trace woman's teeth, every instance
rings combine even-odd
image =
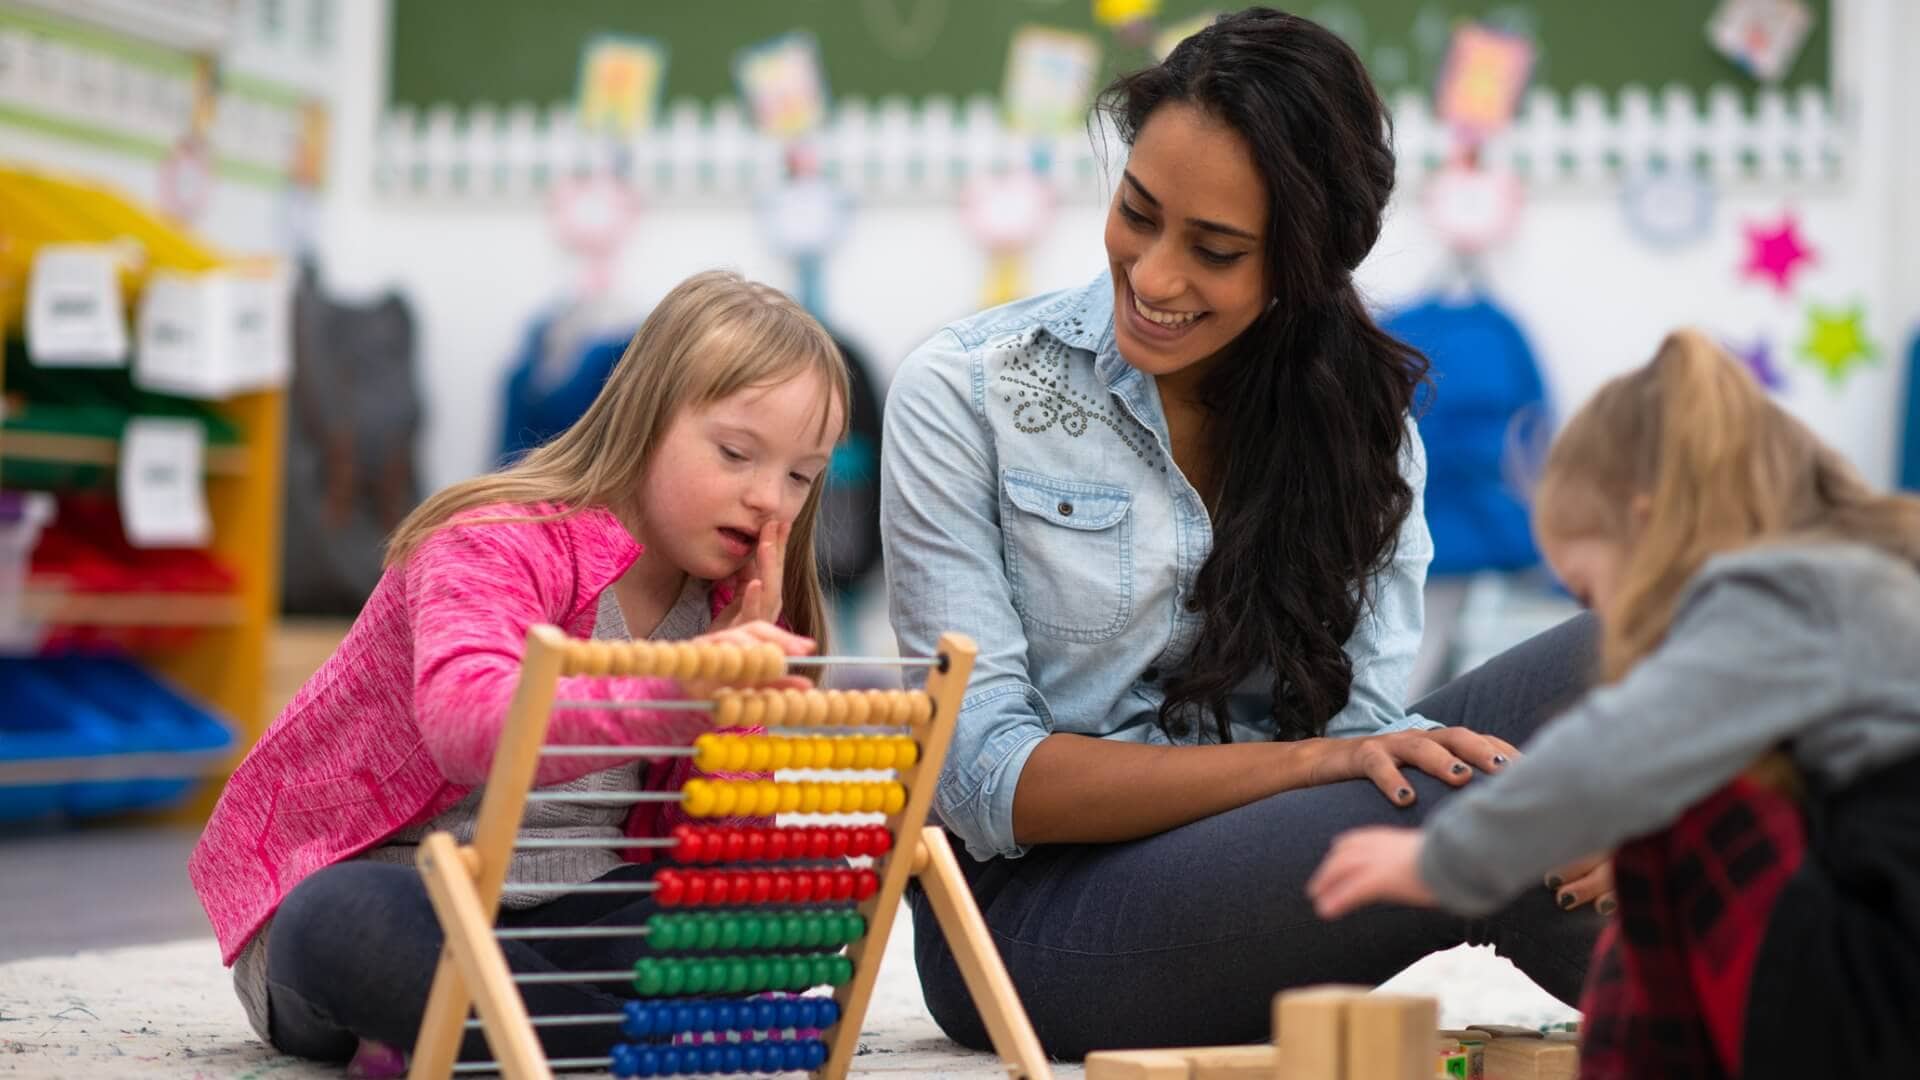
[[[1167,328],[1178,328],[1186,326],[1199,317],[1199,313],[1193,312],[1164,312],[1148,307],[1136,295],[1132,298],[1134,307],[1138,314],[1150,321]]]

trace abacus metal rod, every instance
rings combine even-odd
[[[679,842],[671,837],[626,837],[618,838],[572,837],[552,838],[532,838],[515,841],[514,848],[521,850],[575,848],[609,849],[616,848],[671,848]]]
[[[573,884],[549,884],[530,882],[506,882],[501,887],[503,893],[528,894],[630,894],[655,892],[659,886],[652,882],[593,882]]]
[[[612,1064],[612,1057],[548,1058],[549,1067],[556,1070],[577,1069],[603,1069],[610,1068]],[[500,1069],[498,1063],[494,1061],[456,1063],[452,1071],[457,1074],[497,1073]]]
[[[651,930],[644,926],[561,926],[557,927],[527,927],[497,928],[494,935],[501,940],[608,938],[643,937],[649,936]]]
[[[680,792],[661,792],[655,791],[612,793],[573,793],[554,791],[535,791],[527,794],[525,800],[530,803],[539,802],[548,802],[611,805],[629,805],[654,802],[680,802],[685,796]]]
[[[564,984],[582,982],[631,982],[635,976],[632,969],[622,970],[588,970],[573,972],[531,973],[515,973],[512,977],[513,982],[520,985],[553,984]]]
[[[652,746],[590,745],[554,745],[542,746],[538,752],[541,756],[560,757],[689,757],[696,755],[695,748],[688,746]]]
[[[933,667],[943,662],[937,657],[924,657],[910,658],[875,656],[838,656],[804,657],[789,656],[784,659],[788,667],[799,666],[822,667],[859,665],[868,666]]]
[[[586,1026],[605,1024],[622,1024],[625,1019],[624,1014],[613,1013],[609,1014],[558,1014],[547,1016],[530,1016],[531,1025],[535,1027]],[[469,1019],[465,1024],[466,1029],[475,1030],[484,1028],[484,1021],[477,1019]]]

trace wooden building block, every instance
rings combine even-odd
[[[1487,1044],[1484,1054],[1487,1080],[1574,1080],[1578,1072],[1578,1047],[1570,1042],[1542,1038],[1536,1037],[1501,1038]]]
[[[1273,1034],[1278,1053],[1276,1080],[1345,1080],[1346,1009],[1351,1003],[1366,995],[1366,989],[1358,986],[1327,985],[1282,992],[1275,998]]]
[[[1273,1080],[1277,1066],[1277,1052],[1274,1046],[1265,1044],[1202,1048],[1186,1051],[1191,1067],[1189,1080]]]
[[[1191,1080],[1190,1063],[1180,1050],[1134,1050],[1130,1051],[1099,1051],[1088,1054],[1084,1060],[1086,1080]]]
[[[1273,1080],[1276,1063],[1276,1051],[1270,1044],[1127,1051],[1101,1051],[1090,1054],[1085,1058],[1087,1080]]]
[[[1536,1029],[1514,1025],[1494,1024],[1476,1024],[1471,1028],[1485,1033],[1491,1038],[1531,1038],[1538,1039],[1543,1037],[1543,1033]]]
[[[1435,1069],[1435,1051],[1438,1009],[1434,998],[1417,996],[1373,993],[1355,999],[1347,1005],[1345,1041],[1345,1080],[1432,1080]]]

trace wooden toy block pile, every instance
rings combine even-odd
[[[1359,986],[1323,986],[1283,992],[1274,999],[1274,1042],[1264,1045],[1097,1052],[1086,1057],[1086,1080],[1435,1080],[1573,1080],[1578,1071],[1577,1035],[1571,1030],[1545,1032],[1505,1025],[1478,1025],[1469,1029],[1437,1030],[1437,1001],[1427,997],[1373,993]]]

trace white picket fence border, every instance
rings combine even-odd
[[[786,169],[783,146],[753,131],[736,103],[673,103],[658,126],[624,142],[581,131],[571,105],[390,110],[381,120],[375,153],[375,189],[384,199],[523,202],[541,196],[556,178],[615,167],[653,203],[725,203],[745,200],[777,183]],[[1721,185],[1833,183],[1841,179],[1851,138],[1824,91],[1762,92],[1747,97],[1734,87],[1718,87],[1701,98],[1678,86],[1655,92],[1632,86],[1611,97],[1587,88],[1565,96],[1539,89],[1527,96],[1516,124],[1484,147],[1483,160],[1514,169],[1533,187],[1607,184],[1646,167],[1691,166]],[[1038,140],[1005,129],[996,101],[983,97],[960,103],[938,97],[920,101],[843,99],[811,145],[830,178],[860,200],[892,202],[952,200],[970,177],[1033,160],[1038,148],[1050,163],[1049,178],[1063,202],[1102,201],[1122,155],[1107,132],[1074,132]],[[1447,159],[1452,141],[1422,95],[1408,92],[1392,102],[1396,145],[1404,180],[1432,171]]]

